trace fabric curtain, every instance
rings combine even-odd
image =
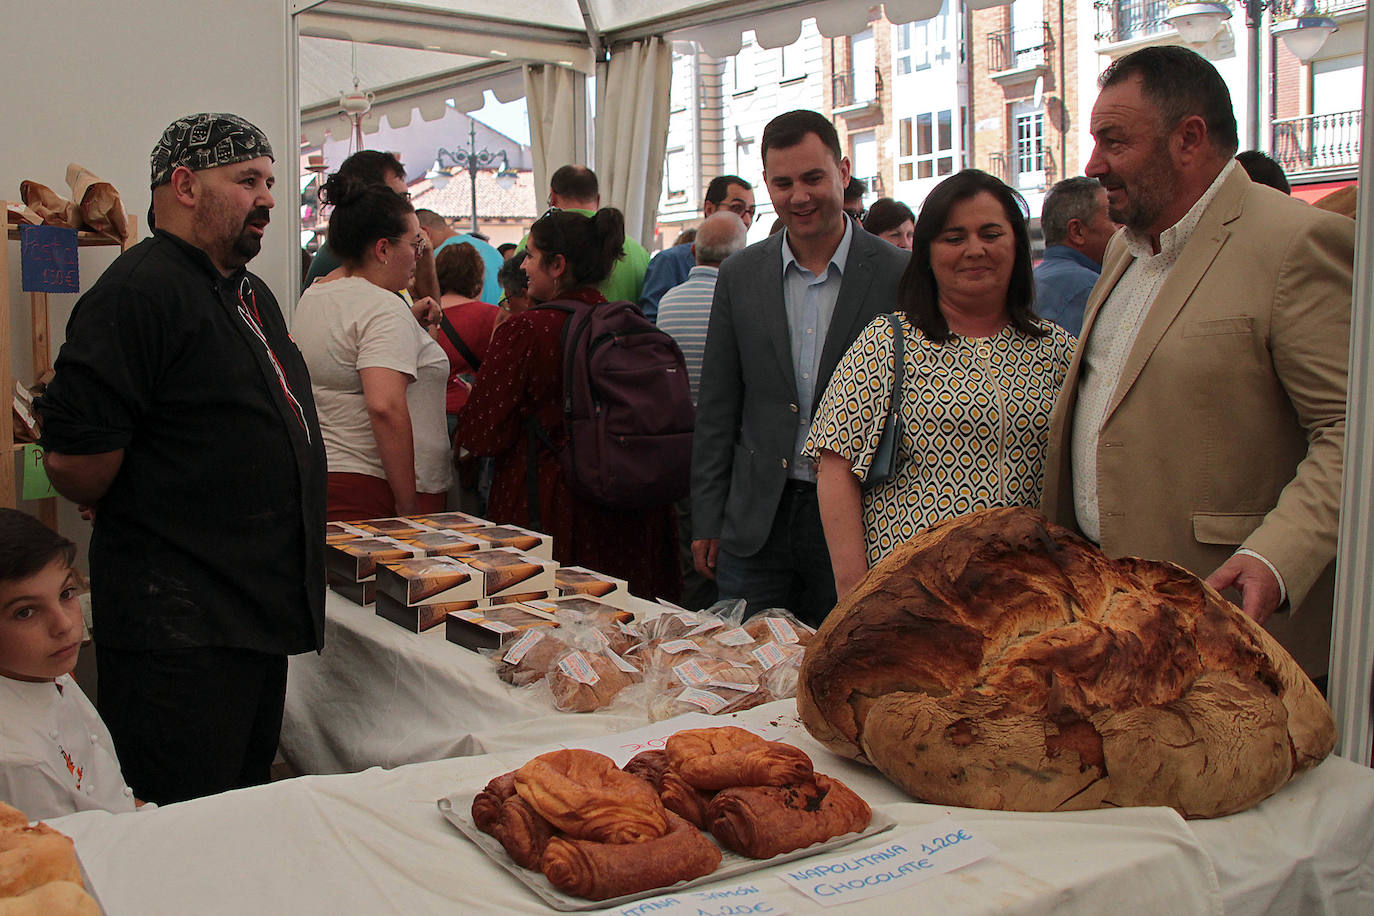
[[[587,162],[587,122],[585,76],[574,70],[556,65],[536,65],[523,68],[530,132],[534,179],[539,212],[544,209],[550,175],[562,165]]]
[[[656,226],[667,140],[672,59],[671,44],[655,36],[614,50],[608,63],[598,64],[595,133],[596,172],[599,180],[603,205],[615,206],[625,213],[626,233],[650,248]]]

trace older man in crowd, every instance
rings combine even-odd
[[[1108,247],[1102,277],[1089,300],[1080,345],[1051,421],[1043,506],[1051,519],[1077,528],[1113,556],[1134,555],[1177,562],[1221,589],[1233,589],[1246,614],[1266,625],[1314,678],[1326,675],[1345,423],[1354,223],[1255,185],[1235,161],[1237,130],[1228,88],[1209,61],[1180,47],[1149,47],[1119,59],[1102,75],[1090,127],[1096,146],[1085,170],[1107,189],[1111,218],[1125,226]]]
[[[1046,246],[1042,261],[1034,270],[1037,313],[1076,336],[1080,333],[1087,300],[1098,278],[1108,242],[1117,229],[1108,214],[1107,194],[1095,178],[1076,177],[1057,182],[1046,195],[1042,208],[1041,220]]]
[[[651,320],[656,320],[661,299],[667,291],[684,283],[696,262],[690,249],[679,240],[678,244],[664,250],[653,257],[645,274],[643,291],[639,301],[641,311]],[[723,210],[731,212],[741,219],[746,230],[751,226],[755,212],[755,203],[752,185],[738,176],[725,175],[714,178],[708,185],[703,206],[703,214],[708,219],[717,212]]]
[[[792,111],[769,121],[761,137],[765,184],[786,230],[746,249],[723,263],[717,280],[703,363],[692,462],[693,553],[697,570],[717,580],[721,598],[746,598],[751,611],[786,606],[810,624],[819,624],[835,604],[835,586],[819,512],[813,462],[801,454],[815,408],[841,356],[868,322],[891,307],[909,254],[862,230],[842,209],[850,169],[831,121],[812,111]]]
[[[323,645],[325,460],[307,371],[270,289],[244,266],[259,252],[274,203],[272,150],[262,131],[233,114],[196,114],[169,125],[152,154],[152,236],[118,257],[74,308],[49,388],[38,402],[48,476],[60,494],[96,508],[90,554],[100,711],[111,732],[127,781],[140,798],[167,803],[268,781],[282,719],[289,654],[317,650]]]
[[[747,229],[740,217],[728,210],[721,210],[708,217],[701,225],[693,243],[686,247],[697,260],[686,280],[663,295],[658,312],[658,326],[676,340],[685,357],[694,405],[698,399],[701,366],[719,267],[729,256],[743,249],[747,240]],[[682,599],[683,606],[692,609],[704,608],[715,602],[717,591],[714,582],[696,571],[691,550],[691,501],[689,496],[677,504],[684,588]]]

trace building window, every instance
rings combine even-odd
[[[749,33],[739,51],[727,61],[727,83],[732,93],[741,93],[757,89],[755,67],[756,47],[751,33]]]
[[[867,30],[851,37],[851,74],[853,90],[852,100],[856,105],[871,101],[876,97],[876,51],[872,30]]]
[[[946,176],[954,173],[953,114],[952,109],[937,112],[920,114],[913,118],[902,118],[898,124],[898,181],[904,181]]]
[[[734,160],[731,172],[736,175],[752,181],[751,177],[758,169],[755,153],[755,139],[737,136],[734,146]]]
[[[665,161],[664,186],[667,201],[676,202],[685,200],[692,177],[685,148],[667,151]]]
[[[803,78],[807,75],[804,58],[804,50],[802,40],[798,41],[779,49],[780,82],[785,82],[797,79]]]
[[[897,75],[906,75],[930,67],[932,63],[949,59],[944,47],[947,33],[947,21],[943,4],[940,13],[931,19],[894,26],[894,67]]]
[[[1014,185],[1019,188],[1034,188],[1043,187],[1045,178],[1044,115],[1043,110],[1015,113],[1014,119],[1012,159],[1014,164],[1015,178]]]

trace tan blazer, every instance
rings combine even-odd
[[[1131,555],[1173,561],[1205,578],[1242,545],[1266,557],[1282,574],[1294,611],[1275,615],[1268,627],[1313,677],[1327,673],[1345,419],[1354,236],[1354,222],[1253,183],[1236,167],[1218,190],[1146,316],[1106,411],[1097,451],[1102,547],[1111,556]],[[1042,508],[1053,521],[1077,529],[1071,470],[1071,434],[1084,346],[1080,342],[1051,420]],[[1133,260],[1119,232],[1109,246],[1102,275],[1087,304],[1082,341],[1087,341],[1100,308]]]

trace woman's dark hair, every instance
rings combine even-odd
[[[931,244],[944,228],[954,205],[985,192],[991,194],[1001,205],[1014,233],[1015,255],[1006,301],[1011,324],[1021,333],[1041,338],[1049,332],[1037,323],[1034,307],[1034,279],[1032,269],[1026,203],[1019,193],[995,177],[978,169],[966,169],[941,182],[925,200],[915,224],[911,259],[899,282],[897,302],[912,323],[934,342],[944,343],[954,337],[938,304],[939,292],[931,266]]]
[[[328,246],[345,263],[355,266],[363,261],[368,250],[377,239],[400,239],[406,230],[405,215],[413,212],[413,207],[407,198],[382,184],[363,182],[335,173],[328,178],[320,192],[320,201],[333,207],[329,220]]]
[[[546,264],[551,256],[562,255],[565,259],[571,280],[570,287],[594,286],[605,280],[624,253],[625,231],[623,214],[617,209],[609,207],[600,209],[591,218],[570,210],[554,210],[547,213],[534,223],[530,231],[530,238]]]
[[[497,281],[506,297],[526,295],[528,290],[528,278],[523,268],[523,264],[528,256],[522,249],[507,259],[497,273]]]
[[[869,207],[862,227],[868,232],[875,235],[897,228],[907,221],[915,222],[915,215],[906,204],[891,198],[884,197],[877,200]]]
[[[76,560],[75,544],[26,513],[14,509],[0,508],[0,582],[25,578],[42,570],[55,559],[59,559],[70,568]]]
[[[436,255],[435,264],[441,294],[452,293],[469,298],[476,298],[482,291],[485,275],[485,267],[481,257],[473,245],[466,242],[445,245]]]

